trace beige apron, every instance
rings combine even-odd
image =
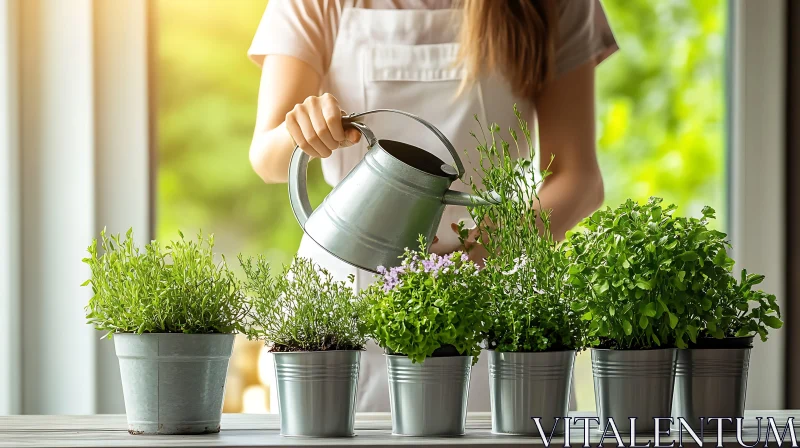
[[[490,121],[500,124],[504,131],[517,124],[512,110],[515,102],[529,121],[533,119],[533,105],[524,99],[515,97],[505,80],[485,77],[460,95],[456,95],[464,72],[454,65],[458,49],[457,36],[460,19],[458,10],[379,10],[360,8],[360,1],[355,1],[343,10],[330,68],[323,82],[323,91],[333,94],[346,112],[357,112],[380,108],[400,109],[420,116],[437,126],[451,141],[460,154],[469,149],[469,157],[461,155],[468,175],[474,173],[470,161],[477,163],[476,143],[469,131],[481,134],[474,116],[478,117],[485,127]],[[363,354],[357,400],[359,411],[389,411],[387,372],[382,350],[372,343]],[[367,117],[365,121],[378,137],[402,141],[428,150],[449,163],[451,158],[442,144],[428,131],[414,121],[392,114],[378,114]],[[350,266],[334,258],[305,236],[297,254],[312,259],[341,280],[354,273],[359,289],[374,281],[373,275]],[[335,185],[364,157],[367,148],[363,144],[336,150],[331,157],[321,160],[324,176],[328,184]],[[469,398],[469,411],[489,411],[487,356],[482,356],[472,371]],[[451,223],[470,219],[465,207],[448,207],[443,216],[438,234],[441,246],[456,251],[459,240],[449,227]],[[470,188],[458,180],[452,187],[466,192]]]

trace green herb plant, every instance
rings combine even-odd
[[[486,296],[477,265],[468,259],[466,254],[458,252],[445,256],[427,253],[424,238],[420,238],[420,249],[416,251],[406,251],[400,266],[389,269],[379,268],[380,275],[377,282],[362,292],[367,305],[367,329],[381,347],[394,354],[404,354],[416,363],[423,363],[425,359],[448,349],[458,354],[473,356],[473,362],[477,362],[486,328]]]
[[[715,217],[714,209],[704,207],[701,218],[676,217],[674,204],[663,208],[661,199],[653,197],[644,206],[629,200],[615,209],[607,208],[596,212],[581,223],[583,230],[569,234],[567,249],[570,260],[569,281],[580,293],[572,306],[590,325],[591,344],[606,348],[629,349],[646,349],[666,346],[684,348],[696,340],[704,325],[704,316],[708,315],[725,290],[733,262],[727,255],[728,242],[724,233],[709,228],[708,223]]]
[[[245,288],[252,304],[251,320],[252,325],[248,334],[251,338],[263,339],[270,345],[273,352],[345,350],[363,350],[366,340],[362,318],[364,314],[363,303],[347,282],[334,280],[331,274],[308,259],[296,257],[290,266],[285,266],[281,276],[272,277],[269,264],[263,256],[246,259],[240,256],[240,262],[246,275]]]
[[[550,211],[542,209],[537,191],[550,171],[545,169],[538,180],[531,161],[535,151],[529,127],[515,106],[518,127],[528,149],[521,148],[516,129],[509,129],[512,143],[502,139],[498,125],[493,124],[488,127],[489,138],[484,130],[480,139],[474,134],[480,159],[475,170],[476,175],[470,182],[474,194],[495,204],[470,207],[470,212],[480,235],[479,241],[491,255],[486,261],[481,277],[489,297],[488,312],[490,322],[485,335],[490,349],[514,352],[533,352],[553,350],[579,350],[586,347],[588,326],[570,307],[573,289],[567,281],[568,260],[565,253],[554,239],[550,229]],[[467,239],[470,231],[462,225],[459,230],[462,243]]]
[[[128,230],[124,239],[117,235],[109,236],[104,229],[99,241],[95,239],[88,248],[89,256],[82,260],[91,268],[91,278],[82,285],[91,285],[93,295],[86,309],[87,321],[100,330],[107,331],[107,338],[116,333],[183,333],[194,334],[243,332],[248,306],[237,279],[223,258],[221,262],[215,263],[213,255],[214,237],[199,235],[197,241],[186,240],[181,232],[180,238],[163,247],[155,240],[141,249],[134,244],[132,230]]]
[[[718,295],[713,305],[703,317],[704,327],[701,331],[701,337],[711,337],[719,339],[730,337],[743,337],[759,335],[762,341],[767,341],[769,328],[777,329],[781,328],[783,323],[780,318],[780,309],[777,303],[776,296],[753,288],[764,280],[765,276],[757,274],[748,274],[746,270],[742,270],[739,282],[732,276],[728,276],[724,279],[725,285],[717,290]]]

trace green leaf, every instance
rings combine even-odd
[[[622,326],[625,334],[627,335],[631,335],[632,333],[632,326],[630,322],[626,319],[622,320]]]
[[[772,316],[763,316],[762,319],[765,324],[771,328],[776,329],[777,329],[781,328],[783,323],[779,318]]]
[[[656,315],[656,304],[653,302],[648,302],[644,307],[642,311],[643,315],[647,317],[655,317]]]
[[[597,294],[601,295],[607,292],[608,291],[610,286],[608,281],[606,281],[601,284],[597,285],[595,285],[594,289]]]
[[[679,255],[678,258],[685,262],[698,260],[699,258],[698,254],[696,252],[692,251],[688,251]]]
[[[653,340],[657,346],[660,346],[661,344],[660,340],[654,332],[651,336]]]
[[[637,230],[630,236],[630,240],[635,243],[641,242],[645,237],[645,233],[641,230]]]
[[[652,214],[651,214],[654,221],[658,221],[661,219],[661,215],[662,211],[661,207],[654,207],[652,210]]]
[[[646,329],[649,324],[649,320],[643,314],[641,317],[640,315],[639,324],[640,328],[645,329]]]
[[[570,307],[572,310],[577,312],[582,311],[587,307],[586,303],[582,301],[573,301],[570,303]]]
[[[678,317],[672,313],[671,312],[668,314],[669,318],[669,322],[670,328],[675,329],[678,323]]]
[[[701,298],[701,305],[704,311],[706,311],[710,310],[713,304],[712,304],[711,300],[706,297],[702,297],[704,298]]]
[[[746,312],[749,310],[749,306],[745,303],[737,302],[735,305],[736,309],[740,310],[738,311]]]
[[[585,321],[589,321],[592,320],[593,315],[591,311],[588,311],[582,315],[581,318],[581,319]]]
[[[697,327],[696,327],[692,325],[688,325],[687,328],[687,332],[691,341],[696,344],[696,338],[698,331]]]
[[[637,287],[643,290],[648,290],[646,291],[652,290],[652,281],[648,281],[644,279],[637,279],[636,284]]]
[[[571,265],[568,272],[572,275],[578,274],[582,272],[585,268],[585,266],[581,264],[574,264],[572,265]]]

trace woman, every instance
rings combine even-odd
[[[470,132],[480,132],[473,117],[477,115],[484,125],[495,121],[504,130],[516,124],[512,105],[516,104],[530,123],[537,117],[541,160],[546,165],[554,154],[550,175],[540,189],[541,207],[552,210],[552,230],[557,239],[602,204],[603,186],[595,150],[594,67],[617,48],[598,0],[270,0],[248,54],[262,69],[256,128],[249,155],[254,170],[267,183],[287,182],[289,159],[296,144],[311,156],[321,158],[325,181],[334,186],[360,161],[366,150],[363,144],[347,149],[361,140],[356,130],[342,128],[343,111],[357,112],[380,108],[400,109],[422,117],[436,125],[459,151],[476,146]],[[395,139],[426,149],[448,162],[449,154],[433,135],[406,118],[389,114],[375,114],[364,121],[381,138]],[[372,345],[363,356],[358,402],[360,411],[389,411],[385,361],[380,350]],[[344,264],[304,237],[298,255],[311,258],[341,279],[355,273],[358,288],[371,283],[373,275]],[[464,207],[447,207],[432,250],[443,254],[460,249],[458,237],[451,227],[460,220],[470,220]],[[472,371],[469,410],[489,410],[486,358]],[[458,181],[453,187],[467,192],[469,187]],[[473,249],[471,256],[479,259],[485,255]]]

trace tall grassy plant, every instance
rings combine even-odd
[[[362,321],[365,311],[362,304],[351,285],[341,281],[336,281],[329,272],[305,258],[297,257],[290,266],[285,266],[281,276],[275,277],[271,274],[269,264],[263,256],[246,259],[240,256],[240,261],[247,278],[245,288],[252,301],[251,326],[249,336],[263,340],[272,345],[271,352],[345,350],[362,350],[367,342]]]
[[[585,348],[588,326],[569,306],[574,291],[567,281],[568,260],[550,231],[550,211],[542,209],[537,190],[550,172],[545,169],[538,180],[531,161],[535,151],[529,127],[515,106],[519,130],[524,140],[522,149],[516,129],[509,129],[510,143],[501,137],[499,128],[495,123],[488,127],[488,135],[483,131],[480,139],[474,134],[480,159],[471,182],[473,193],[495,205],[470,207],[470,212],[481,236],[479,240],[491,255],[481,275],[489,296],[488,315],[490,319],[486,336],[490,348],[502,351],[521,352],[576,349]],[[468,230],[462,226],[459,231],[463,242],[468,236]]]
[[[181,232],[180,238],[163,247],[155,240],[141,249],[134,244],[132,230],[128,230],[124,239],[117,235],[107,235],[104,229],[98,242],[96,238],[88,248],[89,256],[82,260],[91,268],[91,278],[82,285],[91,285],[93,295],[86,309],[87,321],[100,330],[107,331],[109,337],[114,333],[185,333],[194,334],[243,332],[248,306],[238,280],[228,267],[224,258],[218,263],[213,260],[214,237],[198,235],[197,241],[186,240]]]

